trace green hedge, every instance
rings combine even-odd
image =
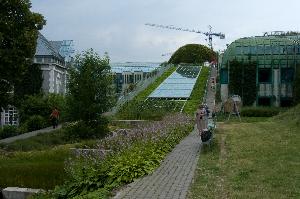
[[[283,110],[282,108],[274,107],[243,107],[241,111],[241,116],[246,117],[271,117],[277,115]]]
[[[208,67],[202,67],[201,72],[196,82],[195,86],[193,90],[190,98],[186,103],[184,108],[184,112],[190,115],[193,115],[197,109],[197,108],[202,101],[202,99],[205,93],[206,85],[207,80],[209,76],[210,70]]]

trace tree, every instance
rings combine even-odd
[[[6,107],[12,98],[11,94],[15,85],[21,81],[27,68],[32,62],[36,47],[36,43],[38,35],[38,30],[41,30],[46,21],[41,14],[30,12],[31,4],[29,0],[1,0],[0,3],[0,72],[0,107]]]
[[[109,59],[107,55],[102,58],[96,53],[91,49],[81,54],[76,56],[74,65],[76,67],[69,70],[69,78],[67,100],[67,106],[68,118],[73,121],[80,120],[88,122],[98,120],[103,112],[107,112],[115,103],[114,91],[113,84],[113,79],[110,70]]]
[[[28,66],[27,69],[24,74],[23,77],[19,83],[20,84],[15,85],[15,94],[18,98],[23,99],[25,95],[36,95],[41,93],[42,89],[43,80],[42,71],[39,65],[37,64],[32,64]]]
[[[186,63],[193,64],[202,64],[206,61],[211,61],[215,60],[215,53],[209,48],[203,45],[199,44],[188,44],[186,45],[181,47],[173,54],[168,62],[174,64]]]

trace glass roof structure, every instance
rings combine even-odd
[[[160,67],[160,63],[150,63],[144,62],[146,63],[140,62],[127,62],[125,63],[112,63],[110,64],[112,72],[118,73],[127,72],[151,72]]]
[[[160,86],[149,95],[148,98],[155,98],[176,99],[188,99],[190,96],[201,70],[201,67],[197,66],[182,66],[177,68],[177,70],[172,73],[169,77],[162,82]]]
[[[257,62],[260,67],[270,68],[272,64],[275,65],[282,65],[284,66],[289,65],[293,65],[295,60],[300,63],[300,35],[289,36],[279,35],[267,35],[265,36],[246,37],[237,40],[230,44],[224,53],[221,59],[221,67],[225,68],[229,61],[235,60],[245,62],[251,61],[253,62]]]

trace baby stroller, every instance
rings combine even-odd
[[[201,140],[203,144],[209,144],[209,143],[212,139],[213,138],[213,134],[211,130],[207,129],[203,129],[202,133],[201,134]]]
[[[213,132],[216,127],[215,121],[213,120],[212,120],[208,123],[208,127],[207,129],[203,129],[202,133],[201,134],[201,140],[204,145],[209,145],[209,147],[211,143],[213,138]]]

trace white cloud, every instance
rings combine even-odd
[[[112,0],[108,1],[100,0],[87,0],[83,1],[79,0],[32,0],[33,10],[43,14],[47,20],[47,24],[41,32],[50,40],[73,39],[75,43],[75,47],[80,51],[89,48],[93,48],[101,54],[105,51],[109,53],[112,61],[162,61],[168,58],[160,56],[162,53],[173,52],[181,46],[188,43],[197,43],[208,44],[205,40],[205,36],[191,33],[150,27],[143,25],[147,22],[168,25],[172,24],[181,27],[206,31],[209,24],[213,26],[213,31],[219,32],[223,32],[227,35],[225,40],[221,40],[217,38],[212,39],[216,49],[224,49],[227,43],[230,43],[236,39],[247,36],[262,35],[265,31],[282,30],[299,30],[300,26],[298,22],[300,15],[298,11],[300,4],[299,0],[254,0],[250,1],[232,0],[220,1],[222,0],[212,0],[208,1],[200,0],[149,0],[145,1],[137,0],[128,0],[124,1]]]

